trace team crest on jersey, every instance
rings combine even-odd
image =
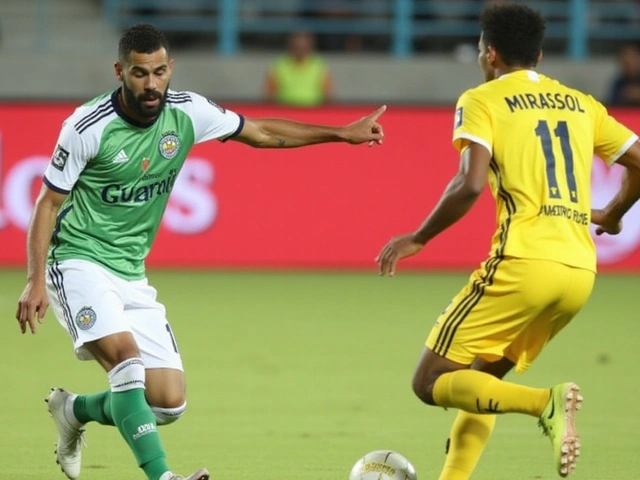
[[[165,132],[159,143],[159,151],[162,156],[167,159],[171,159],[175,157],[180,147],[180,140],[175,132]]]
[[[454,123],[454,129],[456,129],[463,125],[463,107],[458,107],[460,108],[456,109]]]
[[[52,158],[51,163],[53,167],[61,171],[63,171],[69,156],[69,151],[65,149],[58,144]]]
[[[91,307],[85,306],[78,312],[75,318],[75,321],[78,327],[82,330],[89,330],[96,322],[97,316],[95,312]]]

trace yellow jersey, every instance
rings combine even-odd
[[[492,155],[489,184],[496,203],[497,229],[492,240],[491,255],[550,260],[596,272],[596,250],[589,231],[591,202],[590,180],[594,153],[611,166],[639,137],[609,115],[602,104],[590,96],[530,70],[519,70],[464,92],[457,102],[454,124],[453,144],[460,153],[472,142],[483,145]]]

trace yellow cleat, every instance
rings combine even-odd
[[[575,426],[575,412],[580,409],[583,398],[579,393],[579,387],[573,383],[564,383],[554,386],[551,390],[551,398],[543,411],[538,423],[543,428],[543,433],[551,439],[557,471],[561,477],[567,477],[576,467],[577,458],[580,454],[580,447],[579,436]]]

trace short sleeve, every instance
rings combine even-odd
[[[614,163],[638,140],[638,136],[625,126],[620,123],[608,113],[605,107],[599,102],[594,99],[595,111],[594,153],[609,165]]]
[[[453,137],[453,146],[461,153],[466,140],[477,143],[483,146],[492,154],[493,152],[493,134],[491,117],[485,104],[475,95],[470,91],[466,91],[459,99],[456,106],[454,122]]]
[[[81,135],[75,130],[73,123],[69,121],[65,121],[62,126],[55,149],[50,162],[45,172],[44,179],[45,184],[51,189],[59,193],[68,194],[77,181],[81,173],[89,161],[89,154],[86,149]]]
[[[193,104],[190,114],[194,127],[195,143],[200,143],[216,139],[224,141],[237,135],[241,132],[244,125],[244,118],[240,115],[232,111],[226,109],[198,94],[194,93],[190,93]]]

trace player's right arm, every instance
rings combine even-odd
[[[27,235],[27,284],[19,300],[16,317],[20,324],[21,332],[25,334],[28,323],[31,332],[36,333],[35,319],[42,323],[48,304],[45,280],[46,259],[49,245],[54,229],[58,212],[67,195],[55,192],[44,183],[35,204]]]
[[[45,277],[48,250],[55,227],[59,209],[76,182],[80,174],[97,148],[95,139],[81,137],[74,125],[78,120],[82,121],[84,113],[80,110],[63,124],[54,153],[44,175],[44,182],[34,207],[27,234],[27,284],[19,300],[16,317],[19,322],[22,333],[25,333],[28,325],[32,333],[36,332],[36,318],[41,324],[48,306]]]

